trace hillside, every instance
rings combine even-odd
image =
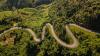
[[[98,0],[73,0],[75,1],[71,0],[28,0],[30,1],[24,0],[14,0],[16,1],[10,0],[3,0],[5,1],[0,0],[0,56],[100,56],[100,17],[100,1]],[[21,3],[22,2],[24,3]]]

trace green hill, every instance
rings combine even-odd
[[[22,30],[18,30],[18,29],[10,31],[4,34],[0,37],[0,56],[99,56],[100,54],[100,34],[97,32],[100,32],[100,18],[100,1],[98,0],[62,0],[49,0],[53,2],[51,2],[46,4],[42,3],[42,0],[41,1],[41,5],[38,5],[35,7],[31,5],[35,5],[36,2],[32,2],[33,0],[28,1],[27,4],[25,1],[27,0],[16,1],[18,0],[11,2],[13,0],[6,0],[9,1],[8,3],[3,3],[1,2],[0,4],[2,4],[0,11],[0,34],[1,34],[5,31],[13,27],[18,27],[29,28],[36,33],[37,37],[39,37],[40,39],[41,35],[42,29],[45,24],[48,23],[52,24],[54,27],[54,29],[58,37],[67,43],[71,43],[72,41],[65,33],[65,31],[64,26],[67,24],[69,28],[77,39],[78,39],[79,43],[79,46],[76,48],[72,49],[63,47],[64,46],[59,45],[55,39],[51,36],[47,30],[45,37],[45,38],[41,43],[37,43],[32,39],[32,35],[30,34],[26,31]],[[27,5],[25,6],[24,6],[21,4],[19,5],[23,7],[17,7],[17,5],[15,5],[19,2],[23,2]],[[81,26],[83,27],[79,27],[69,24],[76,24]],[[90,30],[85,30],[83,29],[87,28]],[[16,3],[16,4],[13,4],[13,2]],[[6,4],[10,4],[9,6]],[[39,3],[38,1],[37,3]],[[4,5],[6,6],[3,6]],[[7,42],[9,43],[6,43]]]

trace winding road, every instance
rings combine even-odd
[[[29,28],[15,27],[9,28],[11,29],[5,30],[2,34],[1,32],[0,37],[2,37],[2,35],[8,32],[16,29],[21,30],[25,30],[29,32],[32,36],[35,42],[39,43],[40,42],[43,40],[44,40],[45,35],[46,31],[47,28],[49,32],[59,44],[67,48],[74,48],[78,47],[79,43],[75,36],[73,34],[70,30],[68,26],[74,26],[82,29],[87,31],[92,32],[92,31],[79,26],[75,24],[73,24],[65,25],[66,33],[66,35],[70,36],[73,41],[73,43],[72,44],[68,44],[61,40],[56,34],[53,27],[50,23],[48,23],[43,27],[41,35],[41,38],[37,38],[37,36],[33,30]]]
[[[59,44],[65,47],[70,48],[74,48],[78,47],[79,43],[77,39],[75,37],[70,30],[67,25],[65,26],[66,30],[66,32],[69,36],[70,34],[71,39],[72,37],[73,43],[72,44],[68,44],[63,41],[59,38],[58,37],[55,33],[53,26],[49,23],[48,23],[43,27],[41,35],[41,38],[37,38],[37,37],[34,31],[31,30],[33,29],[27,28],[17,27],[13,27],[9,29],[4,31],[4,32],[0,34],[0,37],[2,37],[2,35],[8,32],[16,29],[21,30],[25,30],[29,32],[32,36],[35,42],[42,42],[40,41],[44,40],[45,34],[46,29],[48,29],[49,33],[54,37]]]
[[[96,32],[93,31],[88,29],[75,24],[69,24],[69,26],[74,26],[81,29],[85,31],[94,33],[99,34],[100,34],[100,33]]]

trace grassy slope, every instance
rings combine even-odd
[[[0,21],[6,21],[7,22],[10,21],[8,25],[7,23],[8,26],[10,24],[10,26],[14,26],[12,25],[17,22],[13,21],[13,24],[12,22],[11,24],[12,21],[8,19],[10,19],[13,18],[11,19],[15,18],[19,18],[19,21],[21,19],[22,20],[19,24],[19,22],[16,23],[20,25],[18,26],[26,26],[31,28],[35,27],[39,27],[45,22],[48,20],[48,9],[44,7],[42,10],[38,9],[39,10],[32,8],[26,8],[20,9],[13,11],[6,11],[0,12]],[[2,31],[4,27],[4,29],[9,27],[2,25],[1,25],[0,26],[0,27]],[[8,20],[9,21],[7,21],[7,20]]]

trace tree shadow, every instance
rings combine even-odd
[[[29,43],[28,42],[27,49],[27,56],[36,56],[38,54],[39,50],[36,45]]]

